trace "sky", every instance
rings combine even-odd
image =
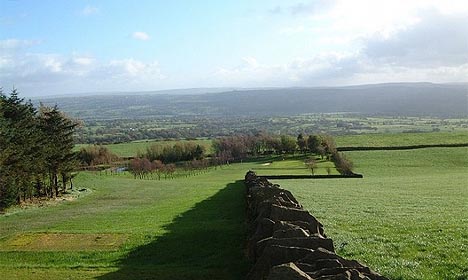
[[[14,88],[26,96],[37,96],[91,92],[142,91],[182,88],[217,87],[298,87],[337,86],[389,82],[432,82],[439,83],[468,82],[468,2],[464,0],[391,0],[313,0],[309,1],[257,0],[212,0],[130,1],[110,0],[94,1],[0,0],[0,85],[5,93]]]

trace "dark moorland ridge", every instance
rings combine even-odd
[[[42,102],[48,105],[58,104],[59,108],[72,116],[82,119],[135,119],[162,116],[251,116],[296,115],[306,113],[324,113],[351,112],[363,114],[420,116],[457,117],[468,117],[468,85],[464,84],[401,83],[341,87],[305,88],[273,88],[233,90],[222,92],[215,92],[207,90],[192,91],[188,90],[178,94],[168,94],[164,90],[162,94],[148,93],[131,93],[107,94],[88,96],[43,98],[33,102]]]

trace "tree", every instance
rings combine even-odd
[[[130,173],[132,173],[135,179],[138,177],[142,178],[142,174],[141,159],[139,158],[133,158],[129,163],[128,169]]]
[[[174,174],[176,170],[176,168],[175,164],[166,164],[164,170],[165,174],[165,178],[169,177],[174,178]]]
[[[109,164],[118,160],[119,160],[119,157],[111,152],[107,147],[100,145],[94,145],[92,146],[84,147],[80,149],[79,153],[77,154],[77,158],[81,164],[85,164],[88,166],[103,164]]]
[[[312,175],[314,175],[314,171],[317,167],[317,163],[314,158],[308,158],[310,159],[306,160],[305,165],[306,163],[307,168],[311,170]]]
[[[152,162],[152,170],[156,173],[159,181],[161,178],[161,174],[163,173],[164,169],[164,164],[159,160],[155,160],[153,161]]]
[[[73,164],[78,155],[73,151],[74,145],[74,141],[73,136],[74,130],[78,123],[70,119],[58,110],[57,106],[51,107],[40,106],[39,113],[40,129],[46,141],[45,147],[46,157],[46,167],[48,171],[50,184],[52,191],[51,196],[58,196],[59,190],[58,177],[60,173],[65,174],[65,173],[69,174],[74,167]],[[66,184],[62,185],[62,190],[66,191]]]
[[[41,107],[39,113],[30,101],[26,102],[19,96],[17,90],[13,90],[9,96],[4,95],[0,89],[0,209],[36,196],[47,196],[58,195],[59,178],[64,192],[67,182],[71,182],[75,165],[73,149],[73,135],[75,124],[58,111],[57,107],[53,109]]]
[[[316,152],[319,156],[320,154],[321,159],[322,159],[326,156],[326,152],[325,147],[324,147],[321,145],[320,145],[316,148]]]
[[[294,138],[290,136],[286,135],[281,135],[281,148],[282,152],[287,153],[294,153],[296,149],[296,142]]]
[[[204,151],[205,152],[203,147],[197,144],[195,150],[194,150],[192,158],[195,159],[199,160],[203,159],[204,155]]]
[[[318,147],[320,146],[321,142],[321,140],[319,136],[317,135],[309,135],[308,139],[307,140],[307,146],[310,152],[316,154],[318,151]]]
[[[297,137],[297,146],[298,146],[300,151],[303,153],[307,150],[307,142],[303,135],[302,134],[301,132]]]
[[[331,155],[336,153],[337,151],[335,142],[332,136],[328,135],[323,135],[321,138],[321,144],[324,148],[327,155]]]
[[[33,178],[37,176],[41,171],[43,160],[40,133],[37,128],[36,111],[32,104],[19,97],[17,90],[13,89],[9,97],[5,96],[0,89],[0,117],[1,121],[0,140],[1,144],[0,167],[0,204],[0,208],[7,207],[15,203],[19,203],[21,199],[25,200],[32,197],[34,192]]]
[[[353,171],[354,165],[353,167],[353,162],[349,159],[348,159],[346,155],[342,153],[340,153],[336,152],[332,154],[331,158],[334,163],[337,170],[343,175],[350,175],[354,174]]]

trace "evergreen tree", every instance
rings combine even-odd
[[[61,176],[62,182],[62,190],[65,191],[66,187],[67,178],[71,178],[71,171],[74,169],[76,160],[76,154],[73,150],[74,145],[73,136],[74,130],[77,125],[77,123],[71,120],[58,110],[56,106],[50,108],[41,105],[39,112],[40,128],[46,140],[45,150],[46,152],[46,166],[48,173],[50,189],[53,191],[48,194],[51,196],[57,196],[59,192],[59,176]]]
[[[24,99],[19,98],[17,90],[13,90],[8,97],[0,92],[0,110],[1,126],[0,137],[2,140],[0,160],[0,173],[3,191],[5,194],[2,198],[1,206],[5,207],[12,204],[14,201],[18,202],[22,199],[31,198],[34,193],[32,178],[40,171],[39,166],[36,161],[40,158],[39,139],[37,133],[37,128],[36,111],[30,102],[24,102]]]
[[[300,133],[297,137],[297,146],[298,146],[300,151],[303,153],[307,150],[307,142],[302,133]]]

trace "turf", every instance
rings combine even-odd
[[[355,163],[357,172],[364,174],[364,179],[308,180],[279,180],[275,182],[293,192],[301,203],[324,224],[325,233],[334,240],[338,253],[362,261],[391,279],[468,279],[468,148],[433,148],[407,151],[372,151],[348,153]]]
[[[50,243],[51,249],[31,250],[12,248],[0,251],[0,275],[6,279],[244,279],[250,265],[243,254],[245,243],[245,190],[241,181],[248,169],[268,172],[299,171],[303,165],[301,160],[287,159],[267,165],[268,161],[235,164],[190,177],[180,176],[172,180],[135,180],[129,175],[102,175],[86,172],[80,173],[75,182],[76,188],[87,188],[91,192],[73,201],[65,201],[57,205],[46,207],[34,207],[24,210],[13,209],[0,217],[0,247],[6,248],[11,241],[24,236],[53,236],[72,239],[80,235],[88,237],[87,247],[68,248],[60,241]],[[407,151],[371,151],[347,153],[354,162],[358,173],[364,174],[364,179],[302,180],[282,180],[277,182],[294,193],[300,202],[324,223],[326,233],[333,238],[339,253],[363,262],[392,279],[468,279],[468,273],[468,209],[467,198],[468,166],[468,148],[433,148]],[[123,243],[109,250],[89,250],[90,237],[99,236],[125,237]]]
[[[239,164],[213,171],[193,177],[170,180],[136,180],[124,175],[116,176],[97,175],[90,173],[81,173],[77,179],[75,185],[92,189],[92,193],[74,201],[65,202],[57,206],[14,211],[6,215],[0,216],[0,247],[7,248],[9,244],[20,236],[33,236],[54,235],[58,238],[65,236],[103,234],[110,236],[126,236],[126,242],[121,246],[112,250],[83,251],[83,246],[72,251],[59,240],[55,244],[55,250],[51,251],[47,249],[39,251],[23,250],[16,248],[0,251],[0,273],[9,279],[63,279],[60,272],[67,271],[67,279],[167,279],[241,279],[247,273],[248,263],[244,258],[243,251],[245,239],[244,194],[245,190],[242,182],[238,181],[249,167]]]

